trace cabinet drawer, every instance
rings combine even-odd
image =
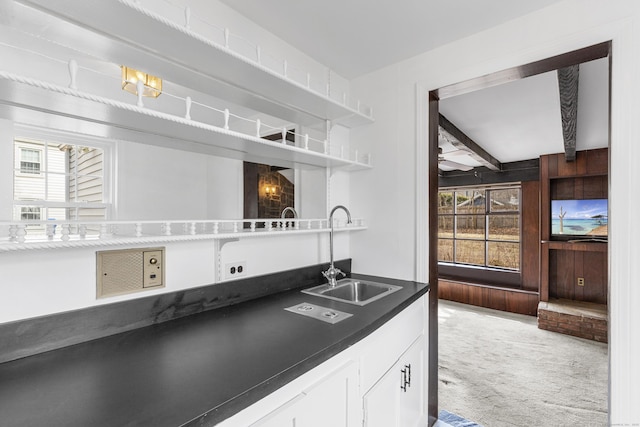
[[[426,296],[423,296],[371,335],[369,340],[363,348],[362,355],[360,359],[361,367],[361,393],[366,393],[388,370],[420,335],[424,333],[426,325]]]

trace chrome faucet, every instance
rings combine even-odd
[[[285,207],[282,211],[281,215],[281,219],[285,219],[287,212],[292,212],[293,216],[294,219],[298,218],[298,215],[296,211],[293,207]]]
[[[347,222],[348,224],[352,223],[350,211],[345,207],[341,205],[337,205],[331,210],[329,218],[330,228],[330,265],[328,270],[322,272],[323,276],[327,279],[330,287],[335,287],[337,283],[337,276],[340,274],[346,276],[342,271],[334,266],[333,245],[333,216],[336,210],[341,209],[345,211],[347,215]]]

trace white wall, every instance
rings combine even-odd
[[[371,229],[366,233],[352,235],[354,269],[378,274],[427,280],[427,252],[413,249],[428,239],[426,228],[426,211],[417,218],[415,207],[424,204],[427,194],[414,194],[414,184],[426,182],[426,159],[415,158],[425,144],[428,111],[427,96],[430,90],[613,39],[612,104],[610,159],[610,298],[610,420],[613,425],[640,425],[637,403],[640,399],[640,367],[636,361],[640,350],[640,335],[636,332],[640,321],[640,289],[636,284],[634,267],[640,257],[640,250],[636,242],[640,239],[640,225],[637,220],[638,199],[630,196],[640,182],[637,161],[640,157],[640,129],[635,118],[640,112],[638,69],[640,65],[640,37],[637,28],[640,23],[640,3],[629,1],[566,0],[560,3],[365,76],[352,83],[354,92],[375,95],[370,101],[376,113],[376,124],[352,130],[352,145],[374,147],[375,169],[351,175],[352,205],[366,211]],[[376,195],[384,194],[384,203],[377,202]],[[400,221],[397,214],[400,209],[403,215]]]
[[[116,206],[117,218],[122,220],[141,219],[153,220],[168,219],[207,219],[207,184],[209,160],[210,156],[153,146],[128,142],[119,142],[117,149],[117,167]]]

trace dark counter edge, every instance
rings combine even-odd
[[[148,326],[215,309],[302,287],[308,287],[324,282],[321,272],[329,267],[329,262],[270,274],[223,282],[177,291],[140,297],[134,299],[0,324],[0,341],[2,345],[0,352],[0,363],[6,362]],[[335,265],[347,274],[351,273],[351,259],[335,261]]]
[[[314,354],[275,376],[261,383],[228,401],[223,403],[179,427],[212,427],[248,407],[331,358],[355,344],[375,331],[428,292],[430,288],[428,284],[390,278],[352,273],[350,277],[363,280],[368,280],[400,285],[417,285],[419,289],[367,326]]]

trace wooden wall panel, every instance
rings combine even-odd
[[[557,199],[593,199],[608,198],[608,148],[577,152],[576,161],[569,164],[565,162],[563,153],[540,157],[541,216],[541,231],[542,241],[541,256],[545,257],[541,262],[540,296],[542,301],[547,301],[549,297],[569,299],[605,304],[607,303],[607,251],[606,244],[598,243],[583,243],[549,242],[550,238],[549,212],[550,200]],[[582,277],[586,280],[584,287],[576,285],[578,277]]]
[[[604,148],[605,149],[589,150],[585,152],[587,159],[587,169],[586,173],[592,175],[597,174],[601,174],[605,175],[608,174],[608,149]]]
[[[607,304],[607,252],[582,251],[576,250],[550,250],[549,261],[549,297],[597,303],[602,304]],[[578,277],[585,278],[585,286],[577,286]]]
[[[522,212],[521,216],[522,224],[522,265],[521,269],[522,289],[538,292],[540,283],[540,186],[538,181],[522,182]]]
[[[607,304],[608,300],[608,268],[607,270],[608,261],[607,253],[589,252],[582,252],[583,256],[582,272],[585,282],[582,301],[594,302],[596,303]]]
[[[537,292],[530,292],[514,289],[498,288],[472,284],[450,281],[440,279],[438,282],[438,298],[447,300],[504,311],[535,316],[537,315],[537,309],[539,298]]]

